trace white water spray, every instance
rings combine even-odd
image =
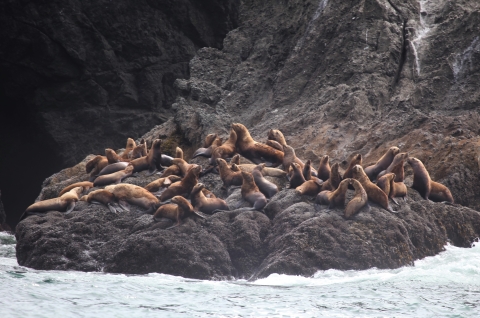
[[[421,64],[419,54],[420,49],[421,49],[423,44],[423,40],[428,34],[431,30],[426,20],[426,16],[421,15],[423,11],[424,13],[425,5],[428,0],[419,0],[420,8],[420,27],[417,31],[417,36],[412,42],[412,46],[413,52],[415,56],[415,61],[417,73],[419,76],[421,72]]]
[[[455,59],[452,64],[454,75],[455,80],[462,78],[466,72],[471,71],[474,65],[474,61],[472,59],[474,53],[480,53],[480,40],[479,36],[476,36],[468,48],[465,49],[462,53],[456,54]]]

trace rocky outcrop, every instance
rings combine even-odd
[[[265,277],[272,273],[299,275],[311,275],[319,270],[338,269],[395,268],[411,264],[415,260],[440,253],[448,241],[455,246],[468,247],[480,236],[480,213],[465,207],[424,201],[415,191],[409,190],[408,202],[401,202],[395,215],[373,204],[370,211],[365,209],[349,220],[343,219],[343,209],[326,210],[314,206],[311,198],[301,196],[291,189],[283,189],[265,206],[265,213],[242,209],[240,189],[227,192],[221,189],[218,175],[208,174],[200,179],[218,196],[225,198],[232,211],[219,212],[211,216],[188,218],[185,223],[173,229],[166,230],[174,221],[155,222],[151,216],[131,205],[131,212],[111,213],[107,207],[78,202],[73,212],[67,215],[53,211],[43,216],[30,216],[18,224],[16,231],[18,263],[35,269],[97,271],[138,274],[156,272],[202,279],[254,278]],[[41,194],[42,199],[54,196],[66,185],[88,177],[84,172],[85,161],[74,167],[63,170],[47,180]],[[137,178],[127,178],[126,182],[143,186],[156,178],[143,172]],[[282,188],[286,180],[273,180]],[[353,191],[349,190],[347,200],[353,196]]]

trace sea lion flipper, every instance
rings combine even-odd
[[[119,201],[119,206],[125,211],[130,212],[130,208],[128,207],[128,203],[126,201],[122,200]]]
[[[66,214],[68,214],[73,211],[73,210],[75,206],[75,202],[71,202],[67,207],[67,209],[65,213]]]
[[[199,211],[193,211],[194,214],[202,218],[206,219],[206,217],[200,214]]]
[[[395,204],[399,206],[398,200],[397,202],[395,198],[390,198]]]
[[[109,203],[108,202],[107,206],[111,212],[116,214],[117,212],[115,208]]]
[[[157,169],[152,170],[154,171],[148,171],[150,172],[146,175],[149,176],[150,176],[156,173],[157,171]],[[166,169],[164,167],[161,168]]]

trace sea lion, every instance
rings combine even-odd
[[[172,161],[174,158],[170,156],[163,154],[161,154],[161,165],[164,166],[168,166],[172,165]]]
[[[129,155],[133,150],[136,146],[136,145],[135,141],[131,138],[128,138],[127,141],[125,149],[121,156],[122,159],[129,159]]]
[[[296,188],[301,185],[306,181],[301,170],[300,171],[300,166],[298,163],[294,162],[293,162],[290,164],[292,169],[292,174],[290,180],[290,188]]]
[[[205,185],[201,183],[197,183],[193,188],[191,194],[190,193],[191,202],[196,211],[200,211],[204,213],[211,214],[216,210],[229,210],[229,208],[225,201],[219,198],[207,198],[204,194],[202,190],[205,189]]]
[[[211,135],[215,135],[215,139],[213,140],[209,146],[205,146],[208,144],[206,138],[204,145],[204,147],[202,147],[196,150],[192,158],[195,158],[199,156],[203,156],[209,158],[210,158],[214,150],[218,147],[222,145],[222,138],[218,138],[216,134],[211,134],[207,136],[207,138]]]
[[[372,182],[373,181],[374,181],[379,173],[384,170],[387,169],[392,162],[394,158],[399,152],[400,151],[398,147],[390,147],[386,153],[373,165],[366,167],[364,170],[366,174]]]
[[[283,158],[284,153],[264,144],[255,141],[251,136],[247,128],[243,125],[239,123],[235,123],[231,125],[235,131],[237,135],[236,148],[239,153],[251,161],[257,164],[264,162],[268,162],[268,165],[277,166],[283,163]]]
[[[302,173],[306,181],[310,180],[312,176],[311,159],[307,160],[303,168]]]
[[[220,146],[215,149],[212,153],[210,161],[211,164],[214,165],[216,164],[216,159],[219,158],[225,159],[230,158],[234,155],[236,151],[236,147],[237,135],[234,129],[231,129],[230,132],[229,138]]]
[[[152,214],[157,208],[160,204],[159,200],[152,194],[148,191],[141,187],[131,184],[122,183],[120,184],[105,186],[105,190],[111,192],[115,196],[119,203],[122,208],[129,211],[127,203],[137,206],[146,210],[145,213]]]
[[[350,178],[352,178],[352,170],[355,165],[361,165],[362,163],[362,156],[361,154],[358,154],[354,155],[350,162],[348,167],[347,168],[344,172],[343,177],[343,179]]]
[[[329,162],[329,156],[327,155],[325,155],[321,157],[319,166],[317,170],[318,179],[319,178],[322,180],[327,180],[330,178],[330,174],[331,168]]]
[[[171,166],[166,169],[160,174],[160,178],[163,178],[174,175],[179,176],[181,176],[181,170],[179,166],[175,165],[172,164]],[[172,161],[173,163],[173,160]]]
[[[283,151],[284,155],[283,160],[283,166],[285,170],[285,171],[289,172],[289,175],[291,175],[291,169],[290,171],[291,163],[293,163],[294,162],[298,164],[300,169],[303,169],[304,165],[305,165],[302,160],[301,160],[296,156],[295,151],[292,147],[287,145],[283,145]]]
[[[236,164],[237,165],[241,164],[240,163],[240,156],[241,155],[237,154],[233,156],[229,163],[230,163],[230,165]]]
[[[332,191],[325,190],[320,192],[317,196],[315,202],[322,205],[328,205],[329,209],[334,207],[339,206],[343,207],[345,204],[346,192],[350,183],[350,177],[341,181],[336,190]]]
[[[268,140],[272,140],[278,142],[281,146],[287,145],[285,138],[282,132],[279,130],[270,129],[267,136]]]
[[[266,145],[267,145],[278,150],[283,152],[283,146],[281,144],[274,140],[268,140],[266,141]]]
[[[117,155],[115,151],[113,149],[107,148],[105,150],[105,155],[107,159],[109,164],[111,164],[121,162],[129,162],[132,161],[128,158],[124,158],[121,156]]]
[[[62,212],[69,213],[74,210],[75,204],[78,200],[84,189],[83,187],[75,187],[59,197],[36,202],[29,206],[25,211],[21,218],[22,220],[27,214],[38,213],[42,213],[50,211],[57,211]]]
[[[255,183],[254,179],[251,173],[243,171],[241,172],[243,179],[243,184],[242,182],[241,192],[242,198],[248,202],[253,206],[251,210],[255,210],[260,211],[264,208],[268,201],[263,193],[259,189]]]
[[[162,188],[166,188],[172,184],[181,180],[181,177],[180,177],[176,175],[171,175],[167,177],[160,178],[150,183],[146,186],[144,188],[149,191],[153,193],[159,191],[161,187]]]
[[[390,197],[390,193],[391,191],[392,183],[395,177],[395,174],[391,173],[388,173],[377,179],[377,183],[375,184],[388,196],[386,197]],[[392,199],[394,202],[398,204],[394,199]]]
[[[129,165],[123,170],[119,171],[118,171],[114,173],[100,176],[96,178],[94,182],[94,186],[97,187],[103,186],[111,184],[116,184],[120,183],[126,178],[132,176],[134,168],[133,166]]]
[[[408,157],[407,162],[411,165],[414,174],[413,179],[413,183],[412,188],[419,192],[422,197],[427,200],[431,200],[437,202],[448,202],[453,204],[454,200],[452,195],[449,189],[444,185],[439,183],[432,180],[431,179],[427,170],[423,164],[419,159],[412,157]]]
[[[241,171],[234,171],[230,168],[228,166],[225,160],[221,158],[217,158],[217,164],[221,180],[222,180],[224,189],[225,188],[227,188],[233,185],[234,186],[241,186],[243,182]],[[234,164],[233,165],[234,167],[238,167]]]
[[[350,178],[350,183],[353,187],[355,191],[354,197],[349,201],[345,209],[344,216],[347,219],[351,217],[360,211],[364,206],[368,205],[368,198],[367,194],[365,190],[359,181],[352,178]]]
[[[114,213],[117,213],[117,209],[114,205],[114,204],[117,200],[114,194],[104,189],[100,189],[91,192],[87,195],[82,196],[79,200],[80,201],[85,201],[89,204],[102,204],[108,207],[109,210]]]
[[[182,159],[182,160],[184,159],[184,155],[183,151],[180,147],[176,147],[175,158]]]
[[[323,184],[323,181],[318,178],[314,177],[311,178],[311,179],[305,182],[301,185],[297,187],[295,191],[300,195],[315,196],[320,192]]]
[[[360,165],[355,165],[352,169],[353,178],[359,181],[365,190],[367,194],[369,200],[375,202],[388,211],[393,213],[397,213],[392,208],[388,200],[388,197],[378,186],[371,182],[367,175],[365,173],[363,169]]]
[[[270,198],[274,196],[279,190],[277,186],[273,183],[264,178],[263,174],[262,172],[265,167],[264,163],[257,165],[257,167],[252,171],[252,175],[254,179],[255,183],[261,192],[268,198]]]
[[[202,167],[198,165],[194,165],[187,173],[184,178],[180,182],[176,182],[171,185],[161,194],[159,199],[163,202],[175,196],[181,195],[186,197],[190,194],[193,188],[198,182],[198,180]]]
[[[147,145],[145,139],[142,138],[140,144],[135,147],[134,148],[129,155],[129,159],[131,160],[140,158],[146,156],[148,152],[147,149]]]
[[[283,170],[277,168],[265,167],[264,168],[262,172],[263,176],[275,177],[279,178],[286,177],[287,173]],[[240,164],[236,166],[242,171],[243,171],[251,173],[255,169],[257,165],[255,164]]]
[[[408,153],[398,153],[394,158],[391,164],[386,169],[382,171],[378,174],[377,179],[388,173],[394,173],[396,177],[394,181],[397,182],[403,182],[404,180],[404,161],[408,159],[409,155]]]
[[[147,156],[130,161],[130,165],[134,167],[133,173],[138,172],[149,169],[150,174],[152,174],[158,169],[162,169],[161,162],[161,146],[162,140],[156,139],[153,143],[151,148],[147,155]]]
[[[93,183],[88,181],[82,181],[84,182],[80,182],[74,183],[62,189],[58,195],[59,197],[66,193],[74,188],[79,187],[83,187],[84,191],[88,191],[90,188],[94,187]]]
[[[184,159],[180,158],[174,158],[172,161],[172,165],[175,165],[179,167],[180,169],[180,174],[181,176],[185,176],[188,171],[191,167],[195,166],[195,164],[191,164],[187,163]]]
[[[339,165],[340,164],[337,163],[333,164],[331,169],[330,172],[329,177],[322,185],[321,191],[327,191],[325,190],[331,191],[335,191],[342,180],[342,177],[339,171]]]
[[[99,172],[98,175],[99,176],[105,175],[117,172],[118,171],[124,170],[129,164],[129,162],[119,162],[111,164],[108,165]]]
[[[161,218],[167,218],[176,221],[174,225],[166,229],[170,229],[180,225],[183,223],[183,219],[190,216],[196,215],[205,218],[196,212],[190,202],[181,196],[174,196],[171,200],[172,204],[166,204],[159,207],[153,215],[153,219],[156,221],[161,221]]]
[[[98,155],[86,163],[86,173],[89,173],[90,175],[89,181],[94,181],[99,172],[108,165],[108,161],[106,157],[104,156]]]

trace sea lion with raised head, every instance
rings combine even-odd
[[[135,142],[132,138],[128,138],[127,141],[125,149],[121,156],[122,160],[123,159],[129,160],[129,156],[131,152],[136,147],[136,143]]]
[[[389,202],[388,197],[378,186],[371,182],[369,178],[365,173],[363,169],[360,165],[355,165],[352,169],[353,178],[359,181],[365,190],[367,194],[369,200],[378,204],[389,212],[396,213],[392,208]]]
[[[172,165],[175,165],[179,167],[180,169],[180,176],[185,176],[189,169],[195,165],[196,164],[191,164],[187,163],[184,159],[180,158],[174,158],[172,161]]]
[[[158,191],[162,188],[166,188],[170,186],[172,184],[181,180],[182,178],[179,176],[175,175],[171,175],[167,177],[160,178],[150,183],[146,186],[144,188],[149,191],[153,193]]]
[[[98,155],[86,163],[86,173],[90,173],[89,181],[94,181],[99,172],[103,169],[108,165],[108,161],[106,157],[104,156]]]
[[[386,169],[382,171],[378,174],[377,179],[388,173],[394,173],[396,177],[394,181],[397,182],[403,182],[404,180],[404,161],[408,159],[409,155],[408,153],[398,153],[394,158],[391,164]]]
[[[310,180],[312,176],[312,174],[311,159],[307,160],[303,168],[302,173],[306,181]]]
[[[197,183],[193,188],[190,196],[192,205],[196,210],[204,213],[211,214],[216,210],[229,210],[229,208],[225,201],[219,198],[207,198],[202,190],[205,189],[205,185],[201,183]]]
[[[125,178],[132,176],[134,168],[133,166],[129,165],[123,170],[113,173],[109,174],[100,176],[96,178],[94,182],[94,186],[97,187],[113,184],[117,184],[122,182]]]
[[[58,195],[59,197],[66,193],[74,188],[79,187],[83,187],[84,192],[85,191],[88,191],[89,189],[94,187],[93,183],[88,181],[84,181],[82,182],[77,182],[70,185],[62,189]]]
[[[296,156],[295,151],[292,146],[284,145],[283,148],[284,157],[283,158],[283,166],[286,172],[287,171],[291,176],[291,163],[295,162],[296,163],[298,164],[300,169],[303,169],[304,165],[305,165],[302,160],[301,160]]]
[[[277,186],[273,183],[264,178],[263,173],[263,169],[265,168],[265,164],[264,163],[257,165],[257,167],[252,171],[252,175],[254,179],[255,183],[261,192],[268,198],[270,198],[274,196],[279,190]]]
[[[179,158],[177,159],[182,159],[182,160],[184,159],[184,155],[183,151],[180,147],[176,147],[175,158],[175,159]]]
[[[357,154],[353,156],[347,168],[344,172],[343,177],[343,179],[352,178],[352,170],[355,165],[361,165],[362,163],[362,156],[361,154]]]
[[[347,219],[351,217],[360,211],[364,206],[368,205],[368,197],[366,191],[358,180],[349,177],[350,183],[353,187],[355,191],[354,197],[349,201],[345,209],[344,216]]]
[[[155,221],[161,221],[162,218],[167,218],[176,221],[174,225],[166,229],[171,229],[180,225],[183,223],[183,219],[190,216],[196,215],[200,217],[205,218],[196,212],[190,202],[181,196],[174,196],[171,200],[172,204],[166,204],[159,207],[154,214],[153,217]]]
[[[333,164],[331,169],[330,172],[329,177],[322,185],[321,191],[327,191],[325,190],[331,191],[335,191],[342,180],[342,177],[339,171],[339,165],[340,164],[337,163]]]
[[[236,147],[237,135],[234,129],[231,129],[230,132],[229,138],[220,146],[215,149],[212,153],[210,161],[211,164],[214,165],[216,164],[216,159],[219,158],[225,159],[233,157],[233,156],[236,152]]]
[[[391,189],[393,180],[394,180],[395,176],[393,173],[388,173],[377,179],[377,183],[375,184],[388,196],[386,197],[390,197],[390,192],[394,189]],[[398,204],[394,199],[391,200]]]
[[[325,190],[320,192],[317,196],[315,202],[321,205],[328,205],[329,209],[334,207],[339,206],[343,207],[345,204],[346,192],[350,183],[350,178],[341,181],[336,190],[332,191]]]
[[[147,155],[147,156],[130,161],[130,165],[134,167],[133,172],[138,172],[149,169],[150,174],[152,174],[158,169],[162,169],[161,162],[161,145],[162,141],[160,139],[156,139],[153,143],[151,148]]]
[[[44,213],[50,211],[57,211],[61,212],[70,213],[74,208],[76,203],[79,199],[80,195],[83,193],[84,189],[83,187],[75,187],[59,197],[36,202],[29,206],[25,211],[21,218],[22,220],[27,214],[40,213]]]
[[[371,181],[374,181],[377,177],[378,174],[382,171],[388,168],[392,162],[394,158],[399,152],[400,151],[398,147],[390,147],[386,153],[373,165],[371,165],[365,168],[364,171]]]
[[[157,208],[160,204],[159,200],[151,193],[145,189],[141,187],[131,184],[122,183],[120,184],[105,186],[105,190],[111,192],[115,196],[119,203],[122,208],[129,211],[127,203],[137,206],[146,210],[145,213],[152,214]]]
[[[278,143],[282,146],[287,145],[285,138],[283,134],[280,130],[270,129],[267,136],[268,140],[272,140],[277,142]]]
[[[175,196],[181,195],[186,197],[189,196],[194,186],[198,183],[198,179],[201,171],[202,171],[202,167],[198,165],[195,165],[191,168],[190,168],[184,178],[180,182],[176,182],[171,185],[161,194],[159,199],[163,202]]]
[[[261,211],[265,206],[268,202],[265,196],[259,189],[255,183],[254,179],[251,173],[243,171],[241,172],[243,179],[241,190],[241,194],[243,199],[248,202],[253,206],[252,209],[253,210]]]
[[[427,170],[423,164],[419,159],[412,157],[408,157],[407,161],[413,169],[413,183],[412,188],[419,192],[422,197],[427,200],[431,200],[437,202],[445,202],[454,203],[453,197],[449,189],[444,185],[439,183],[432,180],[431,179]]]
[[[329,162],[329,156],[327,155],[325,155],[321,157],[319,166],[317,172],[318,178],[320,178],[322,180],[327,180],[330,178],[330,174],[331,168]]]
[[[283,152],[264,144],[255,141],[251,136],[247,128],[243,125],[239,123],[235,123],[231,125],[237,135],[236,148],[237,152],[256,164],[264,162],[268,162],[267,166],[268,165],[277,166],[283,163]]]
[[[114,204],[117,200],[114,194],[104,189],[100,189],[91,192],[87,195],[82,196],[79,200],[80,201],[85,201],[89,204],[101,204],[107,206],[110,211],[114,213],[117,213],[117,208],[119,207],[115,207]]]
[[[295,191],[300,195],[315,196],[320,192],[323,184],[323,182],[320,178],[312,177],[311,179],[305,182],[301,185],[297,187]]]
[[[147,147],[147,145],[145,139],[142,138],[140,142],[140,144],[135,147],[134,148],[129,155],[129,159],[131,160],[140,158],[146,156],[148,152]]]
[[[216,160],[221,180],[222,180],[224,189],[225,188],[227,188],[231,186],[241,186],[243,182],[241,171],[234,171],[229,167],[225,160],[221,158],[217,158]],[[233,168],[236,169],[236,164],[233,164]]]
[[[129,158],[123,158],[123,157],[118,155],[113,149],[107,148],[105,150],[105,155],[107,159],[109,164],[111,164],[121,162],[129,162],[132,160]]]
[[[296,188],[306,182],[299,164],[295,162],[293,162],[290,164],[292,169],[292,174],[290,180],[290,188]]]

